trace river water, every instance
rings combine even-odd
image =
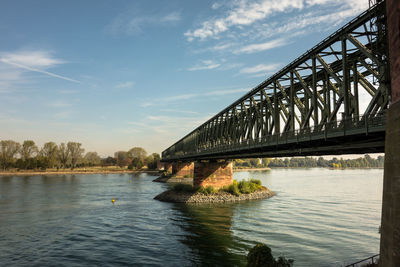
[[[277,194],[274,198],[248,202],[229,204],[184,205],[155,201],[153,197],[166,189],[168,185],[151,182],[156,177],[144,174],[138,175],[127,174],[39,176],[25,177],[0,177],[0,266],[127,266],[241,266],[245,264],[247,251],[259,241],[270,246],[275,257],[282,255],[295,260],[295,266],[340,266],[379,253],[379,230],[381,209],[383,170],[276,169],[270,171],[238,172],[234,175],[236,179],[257,178]],[[111,201],[113,196],[116,200],[114,205]]]

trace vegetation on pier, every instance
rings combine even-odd
[[[211,186],[203,187],[195,187],[189,184],[183,184],[179,183],[172,186],[172,190],[176,192],[199,193],[205,195],[211,195],[220,192],[226,192],[236,196],[243,194],[249,194],[261,189],[262,189],[261,181],[257,179],[252,179],[248,180],[243,180],[239,182],[235,179],[232,184],[218,189],[218,190]]]
[[[244,201],[269,198],[276,194],[267,188],[261,185],[260,181],[251,179],[250,181],[243,181],[239,182],[235,181],[232,185],[218,189],[218,190],[211,186],[203,187],[194,187],[189,184],[176,184],[172,186],[170,190],[167,190],[156,196],[155,199],[162,201],[180,203],[220,203]]]

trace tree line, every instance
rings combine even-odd
[[[21,144],[12,140],[0,140],[0,168],[7,170],[13,168],[27,170],[31,170],[38,169],[45,170],[49,168],[70,168],[72,170],[78,167],[111,166],[117,166],[130,169],[140,169],[146,166],[149,169],[156,169],[160,156],[157,152],[150,155],[141,147],[135,147],[127,151],[121,151],[115,152],[114,157],[101,158],[97,152],[86,152],[81,143],[73,142],[61,143],[58,145],[54,142],[47,142],[40,148],[31,140],[26,140]]]
[[[362,157],[354,159],[345,159],[341,158],[339,159],[335,157],[330,160],[325,159],[322,157],[315,158],[311,157],[282,158],[276,158],[270,159],[271,158],[256,159],[239,159],[234,161],[235,167],[242,168],[252,168],[275,167],[301,167],[308,168],[319,167],[342,168],[380,168],[384,166],[384,156],[379,156],[375,159],[367,154]]]

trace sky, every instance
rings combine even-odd
[[[127,150],[137,145],[149,151],[159,153],[240,97],[329,35],[368,7],[368,0],[204,0],[158,0],[118,0],[114,1],[96,0],[87,1],[1,0],[0,8],[0,140],[12,139],[16,141],[33,140],[40,146],[49,141],[58,143],[72,141],[81,142],[86,151],[96,151],[103,156],[113,155],[116,150]]]

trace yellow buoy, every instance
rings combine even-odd
[[[113,197],[112,201],[113,205],[115,203],[115,199]]]

